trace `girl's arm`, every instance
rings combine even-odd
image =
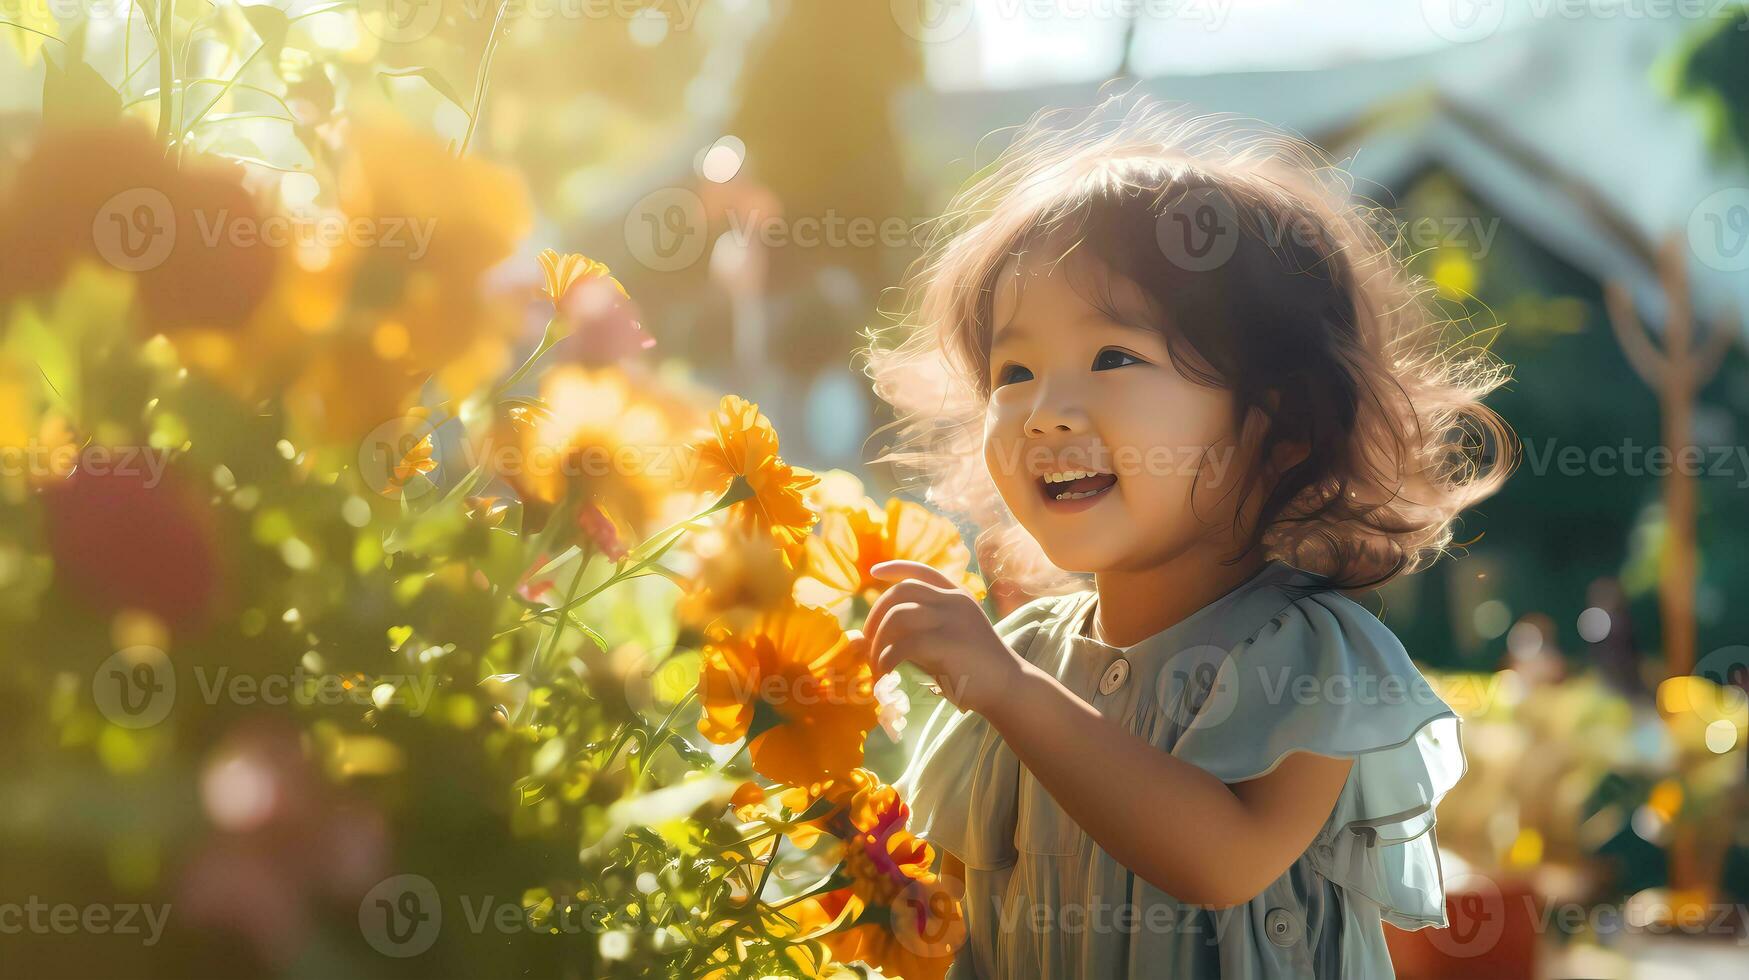
[[[1327,819],[1346,780],[1352,760],[1295,752],[1267,774],[1229,786],[1199,767],[1156,748],[1092,707],[1048,674],[1022,660],[1020,675],[1005,697],[981,711],[1066,813],[1118,862],[1183,903],[1223,907],[1251,900],[1276,879],[1305,851]]]
[[[1156,748],[1097,711],[1054,678],[1025,661],[1003,643],[974,599],[931,568],[914,563],[896,562],[875,567],[878,578],[909,577],[877,600],[864,629],[877,674],[910,660],[932,675],[956,704],[985,716],[1066,813],[1118,862],[1183,903],[1224,907],[1252,899],[1277,878],[1302,854],[1328,818],[1353,760],[1293,752],[1268,774],[1229,786],[1200,768]]]

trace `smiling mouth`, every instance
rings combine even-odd
[[[1080,500],[1098,496],[1107,492],[1117,484],[1117,477],[1111,473],[1094,473],[1090,471],[1071,471],[1041,476],[1036,480],[1046,501],[1061,502]]]

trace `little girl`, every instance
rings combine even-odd
[[[934,503],[988,525],[978,543],[985,573],[1041,594],[992,626],[973,597],[925,565],[891,561],[875,572],[895,584],[873,606],[863,634],[878,675],[908,660],[930,675],[948,700],[924,726],[912,765],[898,784],[911,806],[911,827],[944,854],[944,875],[963,881],[966,936],[954,975],[988,977],[1381,977],[1393,974],[1380,920],[1409,929],[1446,925],[1433,807],[1465,772],[1456,715],[1433,693],[1392,632],[1342,592],[1370,588],[1423,566],[1448,546],[1457,513],[1496,490],[1512,466],[1511,432],[1478,400],[1506,377],[1485,350],[1442,343],[1424,293],[1334,171],[1303,141],[1143,103],[1115,115],[1107,108],[1067,128],[1041,116],[954,206],[914,281],[905,340],[869,347],[875,389],[897,409],[902,444],[884,457],[920,468]],[[1091,575],[1091,590],[1070,591],[1071,574]]]

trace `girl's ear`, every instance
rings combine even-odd
[[[1272,478],[1286,471],[1307,458],[1311,451],[1309,443],[1305,438],[1280,439],[1271,449],[1268,458],[1261,461],[1266,475]],[[1249,446],[1260,446],[1280,409],[1282,399],[1279,391],[1271,390],[1265,393],[1263,406],[1252,406],[1247,414],[1244,436]]]

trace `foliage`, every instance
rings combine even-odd
[[[931,847],[906,831],[906,804],[862,764],[870,732],[902,728],[904,696],[875,681],[851,627],[879,593],[865,569],[889,557],[928,561],[983,593],[954,526],[910,503],[869,501],[852,478],[791,467],[757,405],[705,395],[642,327],[634,299],[602,263],[549,250],[535,263],[513,261],[534,214],[520,175],[471,155],[498,30],[484,34],[470,95],[428,65],[376,65],[371,8],[128,5],[122,35],[150,44],[100,68],[91,19],[21,25],[20,56],[45,59],[44,122],[0,200],[0,731],[3,735],[0,893],[169,909],[161,943],[108,931],[64,943],[37,936],[7,956],[26,975],[844,976],[850,959],[909,978],[940,976],[963,929]],[[449,139],[412,127],[374,92],[425,83],[466,121]],[[370,52],[330,43],[340,17]]]

